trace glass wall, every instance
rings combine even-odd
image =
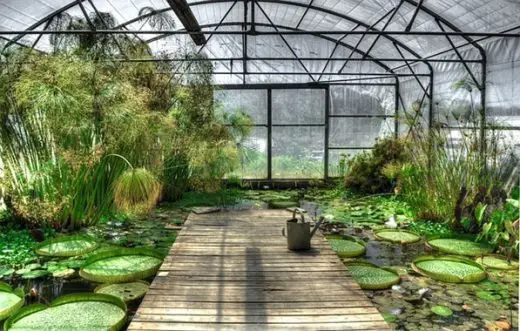
[[[379,137],[393,134],[395,129],[394,112],[394,104],[389,102],[395,97],[381,94],[381,99],[361,93],[350,86],[280,88],[275,86],[268,86],[264,88],[242,87],[228,87],[215,93],[215,98],[221,105],[224,112],[242,111],[251,116],[254,122],[254,128],[250,137],[239,146],[241,162],[241,168],[231,174],[246,179],[271,179],[275,180],[292,179],[319,179],[338,176],[340,172],[340,160],[370,149]],[[394,86],[378,87],[383,92],[394,91]]]

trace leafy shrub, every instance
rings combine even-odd
[[[348,172],[345,178],[345,186],[349,189],[357,193],[371,194],[378,193],[386,193],[391,192],[394,186],[394,181],[385,174],[385,170],[389,165],[400,164],[408,160],[404,142],[393,138],[379,140],[375,145],[371,152],[366,152],[359,154],[348,162]]]

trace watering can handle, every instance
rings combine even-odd
[[[324,220],[325,218],[322,216],[321,216],[318,221],[317,221],[313,230],[311,231],[310,235],[311,239],[315,233],[318,229],[320,225]]]
[[[282,228],[282,236],[285,237],[286,237],[285,232],[285,228]]]

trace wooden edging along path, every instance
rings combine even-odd
[[[190,214],[127,330],[217,330],[221,331],[234,330],[260,331],[267,330],[391,330],[380,314],[351,277],[342,262],[330,248],[325,238],[317,232],[312,241],[313,250],[306,252],[292,252],[286,248],[286,239],[280,234],[286,219],[290,218],[290,213],[282,210],[250,210],[203,214]]]

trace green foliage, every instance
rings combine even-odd
[[[413,221],[408,224],[408,229],[417,234],[429,237],[436,236],[447,236],[454,235],[454,233],[448,225],[441,223],[430,221]]]
[[[394,181],[385,174],[385,170],[391,165],[400,164],[408,160],[407,154],[405,150],[405,144],[399,140],[389,138],[378,141],[371,152],[365,152],[358,155],[348,162],[348,173],[345,178],[345,186],[355,192],[369,194],[390,192],[394,187]]]
[[[37,243],[29,230],[10,229],[2,227],[0,230],[0,270],[4,271],[3,273],[0,271],[0,276],[10,276],[14,271],[11,267],[20,268],[31,263],[37,259],[34,249]],[[49,238],[54,235],[54,231],[51,229],[44,229],[45,237]]]
[[[159,199],[161,192],[161,185],[154,175],[145,169],[141,168],[133,169],[133,168],[126,171],[117,178],[114,184],[114,201],[117,208],[121,211],[132,213],[132,212],[141,213],[150,211],[156,204]]]
[[[438,305],[433,307],[432,306],[431,310],[434,314],[443,317],[448,317],[453,315],[453,311],[449,308],[445,306]]]
[[[520,243],[520,236],[518,228],[512,224],[519,219],[519,200],[508,199],[503,208],[495,208],[487,220],[488,221],[483,222],[482,231],[477,238],[479,240],[485,240],[502,248],[507,255],[507,256],[510,261],[514,253],[518,254]]]

